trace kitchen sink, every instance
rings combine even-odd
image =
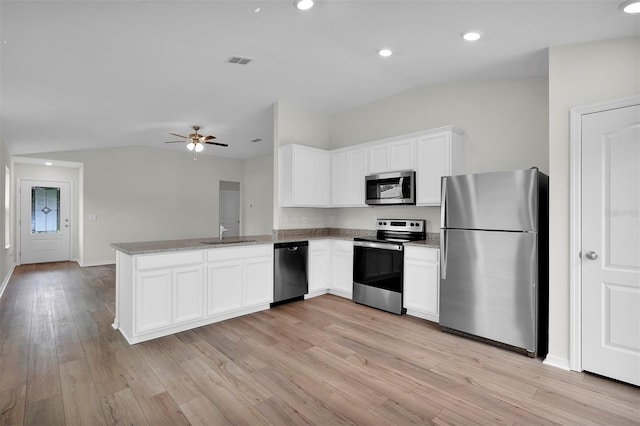
[[[203,241],[199,242],[202,244],[213,245],[226,244],[243,243],[254,242],[257,240],[213,240],[211,241]]]

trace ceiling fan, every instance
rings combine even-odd
[[[208,144],[220,146],[224,147],[228,147],[228,144],[217,142],[212,142],[211,140],[217,137],[210,135],[205,136],[198,133],[200,127],[196,125],[192,126],[194,133],[190,133],[187,137],[182,135],[170,132],[171,135],[176,136],[184,140],[172,141],[168,141],[164,143],[182,143],[187,142],[187,147],[190,151],[194,151],[194,160],[197,160],[197,153],[202,151],[204,148],[203,144]]]

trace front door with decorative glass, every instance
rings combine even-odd
[[[66,182],[57,182],[22,180],[20,186],[20,247],[19,260],[21,264],[50,262],[57,261],[70,261],[70,197],[69,193],[70,183]]]

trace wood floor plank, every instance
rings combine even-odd
[[[65,417],[67,424],[74,425],[105,425],[106,423],[102,408],[98,398],[88,365],[84,359],[64,363],[59,366]]]
[[[182,410],[168,392],[164,392],[148,398],[137,398],[139,404],[144,414],[149,425],[166,426],[178,426],[189,425],[189,421],[184,414]]]
[[[126,389],[101,398],[102,409],[105,414],[107,424],[112,425],[148,425],[147,421],[132,392],[131,389]]]
[[[26,400],[26,386],[20,386],[14,389],[10,389],[0,392],[0,425],[18,425],[24,423],[24,416]]]
[[[232,424],[248,424],[253,425],[264,424],[268,424],[268,422],[244,395],[231,384],[226,381],[210,368],[203,360],[197,358],[182,362],[181,365],[183,369],[204,394],[217,408],[220,413]]]
[[[61,393],[58,369],[58,361],[55,346],[55,342],[37,343],[32,342],[29,354],[28,362],[27,381],[27,402],[32,402],[52,397]]]
[[[213,425],[232,425],[233,423],[228,420],[210,400],[203,396],[201,396],[185,403],[181,404],[180,408],[191,425],[200,425],[204,426]]]
[[[65,425],[64,407],[61,394],[58,394],[46,399],[40,400],[27,404],[25,416],[25,425]]]

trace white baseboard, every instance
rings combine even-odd
[[[1,298],[13,273],[17,264],[13,263],[10,268],[7,274],[0,285],[0,298]]]
[[[116,263],[115,260],[105,260],[103,261],[83,262],[77,261],[80,267],[103,266],[106,265],[112,265]]]
[[[543,364],[562,369],[568,371],[570,371],[570,366],[569,359],[552,355],[547,355],[543,362]]]

